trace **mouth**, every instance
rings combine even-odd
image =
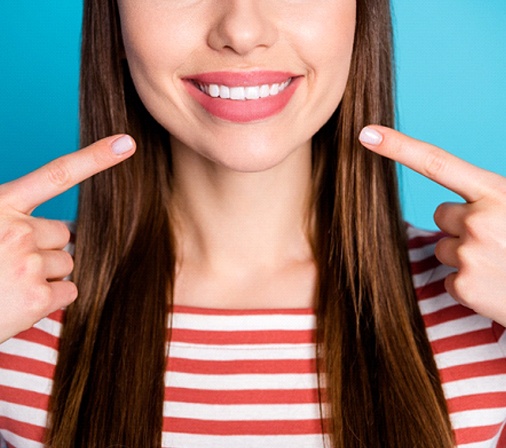
[[[221,72],[205,73],[184,78],[183,81],[191,97],[207,112],[214,117],[227,121],[239,123],[245,123],[264,120],[280,113],[287,107],[301,82],[302,77],[289,72],[261,71],[252,71],[248,72]]]
[[[203,83],[192,80],[196,87],[202,92],[212,98],[218,98],[235,101],[239,101],[256,100],[276,96],[289,87],[292,82],[293,78],[289,77],[285,82],[247,86],[233,86],[221,84],[208,83]]]

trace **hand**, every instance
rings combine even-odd
[[[62,250],[70,240],[70,233],[64,223],[30,216],[31,212],[39,205],[65,191],[86,179],[125,160],[134,153],[135,145],[130,136],[115,136],[101,140],[90,146],[77,152],[64,156],[23,177],[6,184],[0,185],[0,343],[20,332],[27,329],[52,312],[73,302],[78,294],[76,285],[70,281],[63,279],[73,271],[73,260],[70,254]]]
[[[494,173],[476,167],[432,145],[415,140],[391,129],[379,126],[368,126],[362,133],[360,138],[365,147],[379,154],[394,160],[418,172],[461,196],[467,203],[445,203],[440,205],[435,212],[434,219],[439,228],[450,236],[438,241],[435,251],[437,258],[444,264],[456,268],[457,272],[450,274],[445,281],[445,288],[458,302],[506,327],[506,178]]]

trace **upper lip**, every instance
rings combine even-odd
[[[211,72],[203,73],[187,76],[184,79],[203,84],[214,84],[232,86],[255,86],[267,84],[282,83],[289,79],[298,76],[293,73],[282,71],[274,71],[256,70],[254,71],[240,71],[242,72],[227,71]]]

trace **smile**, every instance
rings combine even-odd
[[[232,100],[236,101],[255,100],[266,98],[278,95],[286,89],[292,83],[292,78],[290,78],[283,83],[264,84],[256,86],[231,86],[215,84],[207,84],[198,82],[194,82],[200,91],[213,98],[218,98]]]
[[[303,77],[290,72],[271,71],[228,72],[216,72],[202,73],[184,78],[182,80],[187,91],[194,101],[209,114],[222,120],[238,123],[246,123],[264,120],[280,113],[289,105],[293,96],[300,85]]]

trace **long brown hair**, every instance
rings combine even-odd
[[[452,447],[453,437],[439,377],[417,304],[411,281],[404,226],[399,205],[394,164],[363,149],[356,140],[360,129],[369,122],[393,126],[391,23],[389,0],[357,0],[357,24],[351,72],[343,101],[325,126],[316,135],[313,142],[314,204],[317,220],[313,244],[319,272],[317,305],[319,374],[326,384],[322,410],[331,418],[325,426],[335,447]],[[80,189],[75,276],[81,297],[66,312],[51,401],[47,444],[55,448],[160,447],[163,418],[164,380],[167,352],[167,321],[171,311],[175,260],[169,210],[171,167],[168,133],[146,112],[135,91],[124,59],[116,0],[85,0],[82,45],[81,96],[81,142],[83,146],[109,134],[127,132],[136,139],[139,149],[134,158],[85,182]]]

